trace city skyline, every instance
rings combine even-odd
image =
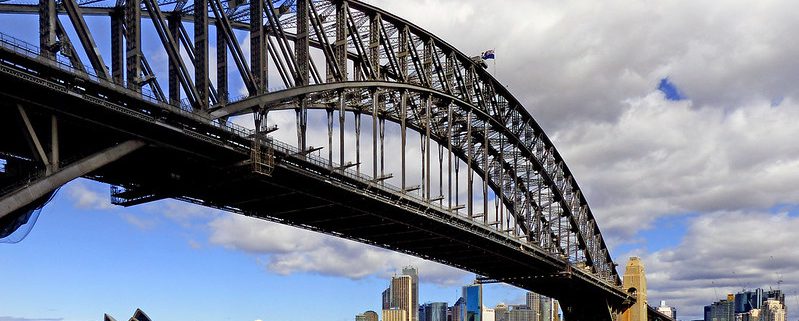
[[[422,26],[465,52],[475,55],[495,47],[495,76],[524,102],[554,141],[581,184],[607,239],[615,262],[621,265],[630,256],[642,256],[649,272],[650,304],[664,300],[678,309],[680,320],[701,319],[703,306],[744,288],[783,288],[790,317],[799,311],[798,252],[792,246],[794,232],[799,226],[799,199],[794,188],[799,182],[799,150],[794,142],[799,133],[794,125],[799,119],[794,62],[797,51],[790,40],[796,23],[786,12],[790,2],[716,4],[708,1],[644,4],[615,0],[600,7],[580,1],[557,3],[494,4],[481,1],[368,1]],[[0,321],[53,320],[98,321],[106,311],[121,316],[141,306],[157,321],[175,321],[186,315],[198,321],[226,320],[300,321],[294,312],[302,307],[298,286],[311,287],[312,299],[331,311],[330,321],[348,320],[366,310],[344,300],[356,299],[379,304],[378,295],[362,294],[384,290],[381,280],[408,264],[421,266],[420,292],[428,292],[419,303],[457,293],[470,273],[383,250],[173,201],[166,201],[129,208],[113,207],[108,201],[108,187],[81,179],[65,186],[43,212],[28,238],[17,244],[0,244],[0,273],[8,276],[8,286],[16,291],[0,295]],[[0,17],[1,30],[21,37],[36,34],[36,23],[17,16]],[[523,291],[493,284],[490,302],[521,303],[526,301]],[[501,21],[526,21],[511,28],[495,26]],[[329,288],[342,288],[346,297],[336,296]],[[166,64],[163,56],[152,55],[154,63]],[[272,120],[283,125],[294,120],[277,118]],[[100,18],[90,18],[89,25],[99,25]],[[228,296],[242,296],[237,303]]]
[[[380,293],[382,308],[383,321],[406,321],[411,319],[413,314],[409,311],[417,311],[420,316],[419,321],[561,321],[561,312],[557,300],[529,291],[525,291],[525,301],[521,304],[513,304],[509,305],[504,302],[500,302],[492,306],[485,305],[483,299],[483,284],[476,278],[472,284],[462,285],[460,296],[453,301],[427,302],[420,304],[410,304],[418,299],[418,291],[414,292],[411,279],[419,277],[418,268],[411,266],[404,266],[401,274],[393,274],[389,280],[389,287]],[[355,321],[366,321],[368,315],[378,315],[370,310],[363,313],[355,314]],[[454,302],[450,306],[448,302]]]

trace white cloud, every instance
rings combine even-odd
[[[358,279],[371,276],[386,277],[402,266],[413,265],[419,268],[421,281],[444,285],[461,284],[468,273],[433,262],[355,242],[244,216],[230,214],[217,218],[209,224],[211,230],[210,243],[222,246],[264,256],[260,261],[269,271],[280,274],[309,273]]]
[[[84,181],[78,181],[68,185],[67,184],[66,191],[69,197],[75,202],[75,206],[82,209],[105,210],[113,207],[108,196],[103,194],[95,187],[89,187]]]
[[[198,224],[204,224],[219,214],[221,211],[214,209],[200,206],[180,201],[170,199],[161,201],[155,204],[151,204],[145,205],[148,212],[162,215],[186,228],[192,227]]]
[[[766,100],[733,111],[704,107],[694,107],[690,101],[672,102],[665,101],[661,93],[654,93],[642,98],[628,101],[630,108],[621,115],[616,123],[586,123],[577,129],[559,131],[554,139],[583,186],[603,229],[623,237],[630,237],[662,215],[742,209],[765,209],[781,203],[799,204],[799,195],[790,188],[799,182],[799,146],[791,142],[799,133],[799,128],[790,125],[799,119],[799,106],[792,100],[784,101],[780,107],[772,108]]]
[[[724,297],[729,293],[736,293],[744,288],[778,288],[777,280],[782,279],[781,289],[787,293],[788,312],[798,309],[796,291],[799,287],[799,274],[794,267],[799,265],[799,250],[795,246],[795,232],[799,227],[799,218],[786,212],[777,213],[741,211],[721,211],[699,216],[690,221],[686,236],[678,246],[642,255],[646,266],[650,303],[665,299],[679,307],[679,314],[685,318],[690,315],[693,319],[701,317],[702,306]]]

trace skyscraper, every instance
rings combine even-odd
[[[365,317],[366,321],[378,321],[378,314],[374,311],[369,310],[369,311],[364,312],[363,314]]]
[[[387,310],[391,308],[391,292],[390,285],[388,289],[387,287],[382,293],[382,308],[383,310]]]
[[[495,313],[495,320],[498,321],[509,321],[509,311],[508,306],[504,303],[500,303],[496,305],[494,309]]]
[[[462,289],[462,296],[464,300],[464,308],[461,312],[462,317],[460,321],[481,321],[481,316],[483,304],[482,303],[482,288],[481,284],[466,285]]]
[[[526,302],[528,309],[532,310],[537,312],[540,311],[540,307],[541,295],[537,293],[533,292],[527,292],[526,295]]]
[[[508,315],[508,321],[538,321],[539,319],[537,312],[530,309],[525,305],[514,305],[509,307],[510,309]]]
[[[784,308],[785,301],[785,294],[780,290],[773,290],[765,291],[760,288],[753,290],[740,292],[734,295],[734,312],[736,316],[740,315],[741,317],[735,319],[743,319],[744,321],[747,319],[757,320],[756,315],[762,315],[762,311],[756,311],[763,309],[763,305],[769,300],[773,300],[781,303]],[[749,313],[753,311],[755,311],[754,313]]]
[[[774,298],[768,298],[762,305],[760,313],[760,321],[785,321],[786,317],[786,312],[783,304],[778,299]]]
[[[727,299],[718,301],[710,305],[705,307],[705,321],[735,321],[735,296],[729,293]]]
[[[677,320],[676,317],[676,309],[673,307],[667,306],[665,300],[661,300],[660,302],[660,306],[657,307],[657,311],[672,318],[672,320]]]
[[[487,307],[483,306],[481,310],[481,321],[495,321],[496,316],[495,314],[495,310]]]
[[[412,306],[412,280],[411,276],[405,275],[392,276],[390,288],[390,307],[393,309],[398,309],[406,311],[406,320],[401,321],[412,321],[410,318],[414,312],[418,314],[418,306]]]
[[[423,314],[420,313],[420,320],[427,321],[447,321],[447,302],[434,302],[422,305],[421,311],[425,313]]]
[[[455,303],[452,307],[452,311],[451,316],[452,316],[451,321],[463,321],[463,312],[465,308],[465,302],[463,297],[460,297]]]
[[[419,295],[418,282],[418,271],[416,267],[411,266],[407,266],[402,269],[402,274],[406,275],[411,277],[411,304],[414,308],[411,317],[411,321],[419,321],[419,314],[418,310],[419,304],[418,299]]]

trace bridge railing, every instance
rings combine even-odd
[[[445,212],[449,212],[452,215],[457,217],[456,212],[452,211],[447,207],[430,200],[425,199],[423,196],[405,191],[400,187],[389,183],[382,179],[375,178],[370,175],[351,169],[323,157],[311,154],[303,153],[296,147],[270,137],[262,142],[277,152],[292,158],[297,159],[328,170],[332,173],[366,184],[372,188],[380,189],[396,196],[406,198],[411,198],[418,202]]]
[[[177,107],[160,100],[148,89],[142,87],[142,92],[134,91],[112,81],[98,77],[93,69],[89,68],[82,70],[71,65],[67,57],[56,53],[54,58],[42,56],[40,51],[40,47],[4,33],[0,33],[0,46],[20,55],[40,61],[48,61],[50,65],[67,72],[83,76],[92,82],[106,86],[125,93],[131,96],[140,98],[150,103],[171,111],[185,115],[189,115],[194,118],[198,118],[211,125],[236,135],[243,138],[250,138],[254,131],[231,122],[227,122],[223,123],[215,120],[204,114],[196,111],[184,98]]]

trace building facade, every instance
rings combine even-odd
[[[422,305],[420,309],[420,321],[447,321],[447,314],[448,306],[446,302],[434,302]]]
[[[676,317],[676,308],[666,305],[666,301],[665,300],[661,300],[659,305],[656,309],[658,312],[671,317],[672,320],[677,320]]]
[[[418,275],[418,268],[411,266],[407,266],[402,269],[402,275],[408,275],[411,279],[411,305],[413,309],[410,320],[413,321],[419,321],[419,311],[418,309],[419,305],[418,296],[419,298]]]
[[[390,288],[390,308],[404,310],[406,313],[406,319],[400,321],[412,321],[411,318],[414,313],[418,313],[418,306],[412,306],[412,280],[411,276],[405,275],[398,275],[392,277]]]
[[[542,297],[540,294],[533,292],[527,292],[526,295],[526,302],[527,308],[535,312],[537,315],[540,314],[541,308],[541,301]],[[538,319],[539,318],[534,319],[537,321]]]
[[[366,321],[378,321],[378,316],[377,312],[373,311],[369,310],[371,311],[366,311],[362,314],[365,316]]]
[[[735,314],[735,296],[729,293],[727,299],[718,301],[710,305],[705,307],[705,321],[736,321]]]
[[[516,306],[511,306],[509,313],[509,321],[537,321],[539,317],[538,313],[530,309],[525,305],[518,305]]]
[[[462,297],[464,300],[464,305],[462,311],[461,310],[462,321],[482,321],[481,315],[483,306],[482,301],[482,288],[481,284],[475,284],[462,287]]]
[[[762,308],[760,310],[760,315],[759,317],[760,321],[786,321],[786,312],[783,303],[776,298],[769,298],[762,304]]]
[[[496,305],[494,309],[495,313],[495,320],[498,321],[509,321],[509,311],[508,306],[504,303],[500,303]]]
[[[463,319],[463,312],[465,308],[465,302],[463,297],[460,297],[452,307],[451,312],[451,321],[462,321]]]
[[[481,317],[482,321],[495,321],[495,310],[487,307],[483,306],[481,312]]]
[[[391,308],[391,290],[390,285],[388,289],[387,287],[382,293],[382,308],[383,310],[387,310]]]
[[[393,308],[395,309],[386,309],[382,310],[383,317],[383,321],[405,321],[408,319],[408,315],[406,310],[399,309]]]

